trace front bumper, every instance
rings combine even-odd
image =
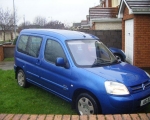
[[[146,104],[142,106],[140,106],[141,102],[141,100],[142,100],[150,96],[150,88],[146,90],[144,90],[141,92],[128,95],[124,96],[118,96],[112,95],[106,94],[108,95],[103,95],[103,97],[99,98],[101,102],[100,101],[101,105],[103,114],[124,114],[138,112],[138,110],[140,110],[147,106],[149,103]]]

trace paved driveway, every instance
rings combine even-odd
[[[0,63],[0,69],[5,70],[13,70],[14,68],[14,61],[5,62],[3,61],[1,62]]]

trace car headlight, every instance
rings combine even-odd
[[[150,78],[150,76],[145,70],[146,75]]]
[[[110,81],[106,81],[105,83],[105,87],[108,94],[119,95],[128,95],[129,93],[129,92],[126,86],[123,84],[116,82]]]

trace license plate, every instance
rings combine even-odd
[[[142,100],[141,101],[140,107],[141,106],[142,106],[150,102],[150,96]]]

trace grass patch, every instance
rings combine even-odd
[[[13,70],[9,70],[5,71],[4,70],[0,70],[0,76],[1,74],[0,83],[0,113],[4,113],[23,114],[71,114],[78,114],[73,110],[71,109],[71,105],[67,102],[58,97],[39,88],[31,85],[29,88],[23,88],[19,87],[15,78],[14,77],[14,72]]]
[[[14,57],[10,58],[5,58],[4,61],[14,61]]]

